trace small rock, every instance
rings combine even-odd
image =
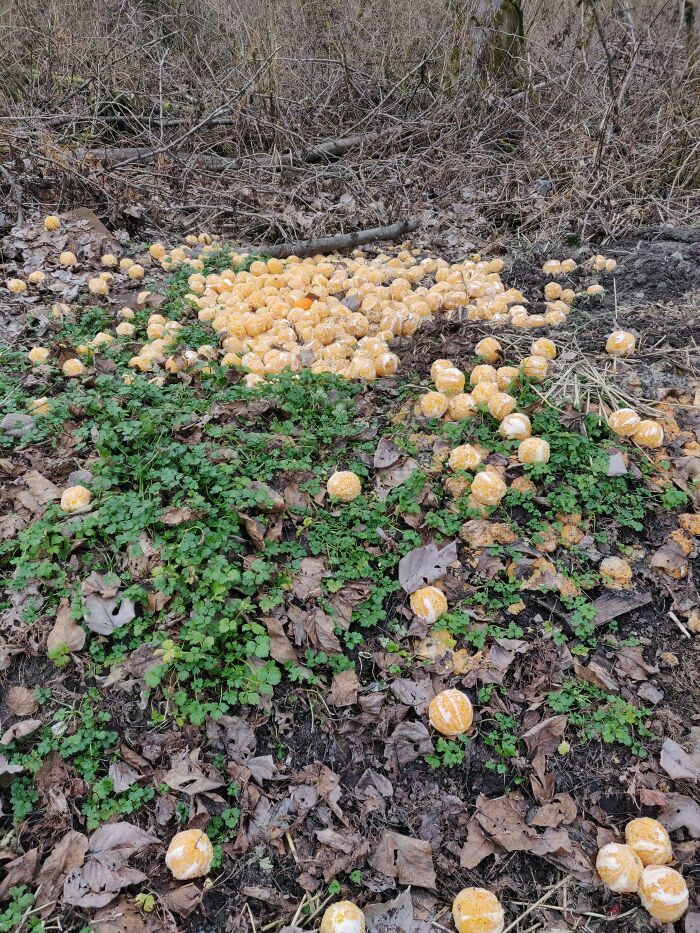
[[[662,652],[659,656],[659,662],[662,667],[672,669],[679,665],[679,661],[677,656],[670,652]]]
[[[652,684],[647,682],[641,685],[637,692],[639,698],[656,706],[664,697],[664,692],[656,687]]]
[[[9,436],[15,438],[21,438],[30,433],[33,429],[35,425],[35,420],[32,416],[21,413],[8,413],[0,423],[0,428]]]
[[[70,473],[67,486],[73,486],[77,485],[90,486],[94,478],[92,473],[87,470],[77,470]]]

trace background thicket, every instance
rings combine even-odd
[[[351,0],[139,0],[17,0],[0,11],[0,181],[5,199],[3,227],[15,221],[21,201],[65,209],[82,203],[133,234],[143,227],[188,229],[207,226],[243,240],[272,241],[348,230],[418,214],[436,238],[455,243],[520,230],[524,235],[574,233],[588,238],[648,223],[682,223],[698,213],[700,170],[700,74],[697,5],[689,0]]]

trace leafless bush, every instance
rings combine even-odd
[[[245,240],[267,241],[344,231],[418,213],[433,236],[455,246],[498,234],[600,236],[644,223],[682,223],[698,212],[700,172],[700,72],[691,0],[523,0],[521,20],[516,0],[350,0],[336,4],[321,0],[166,0],[20,0],[0,18],[0,183],[9,195],[6,222],[19,210],[87,204],[116,224],[184,229],[206,226]],[[316,144],[356,136],[344,151],[324,152]]]

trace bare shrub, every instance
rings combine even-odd
[[[592,238],[647,223],[680,223],[697,214],[700,155],[700,88],[696,25],[689,0],[564,0],[560,4],[531,0],[507,0],[345,0],[342,4],[318,0],[84,0],[20,0],[0,16],[0,184],[12,195],[4,222],[9,223],[20,207],[89,205],[116,224],[184,229],[207,226],[247,240],[277,240],[344,231],[418,214],[432,233],[453,244],[517,230],[525,236],[574,234]],[[358,136],[343,152],[315,150],[316,143]]]

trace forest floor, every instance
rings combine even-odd
[[[502,900],[508,931],[638,931],[660,929],[633,895],[615,895],[601,885],[594,868],[598,848],[623,836],[626,821],[641,814],[659,818],[672,834],[675,862],[690,887],[690,912],[674,929],[700,930],[700,613],[696,582],[700,544],[700,235],[693,229],[605,246],[618,265],[601,295],[577,300],[566,322],[554,330],[522,331],[440,315],[391,346],[402,362],[397,375],[366,384],[327,374],[283,373],[249,389],[238,372],[209,362],[159,380],[126,367],[136,344],[126,335],[83,354],[85,374],[68,379],[60,368],[100,332],[114,334],[119,308],[130,307],[138,335],[154,312],[182,322],[178,350],[216,343],[216,335],[186,305],[187,274],[162,272],[143,243],[119,242],[89,218],[67,217],[52,235],[34,221],[6,238],[4,278],[43,268],[49,279],[19,296],[0,290],[0,477],[0,563],[7,591],[0,605],[0,930],[303,932],[317,929],[323,907],[343,897],[364,908],[370,933],[452,932],[451,901],[464,886],[488,887]],[[414,411],[436,358],[447,358],[467,374],[478,360],[473,347],[487,334],[498,337],[508,363],[519,363],[535,337],[551,336],[559,351],[543,384],[522,380],[512,391],[552,450],[548,465],[523,468],[487,413],[458,423],[423,419]],[[512,479],[525,474],[535,485],[532,493],[512,491],[486,518],[469,512],[444,463],[451,447],[469,441],[484,445]],[[401,559],[430,543],[449,551],[426,570],[425,553],[414,558],[447,595],[449,611],[434,633],[410,612]],[[175,882],[163,861],[169,839],[185,826],[206,829],[216,851],[206,879]],[[475,723],[467,736],[443,739],[428,725],[427,704],[445,686],[463,689],[474,703]],[[503,281],[541,304],[544,260],[571,250],[522,246],[503,253]],[[601,415],[627,402],[665,425],[664,449],[647,451],[611,434]],[[116,272],[108,297],[96,299],[85,288],[107,250],[133,257],[147,269],[142,283]],[[362,496],[342,506],[328,498],[325,481],[335,469],[353,469],[362,480]],[[597,567],[610,554],[630,562],[634,579],[623,590],[606,587]],[[604,352],[607,335],[620,327],[638,335],[635,355],[614,360]],[[92,490],[89,507],[70,517],[57,504],[65,487],[78,483]],[[570,283],[578,292],[592,281],[582,249]],[[231,255],[222,247],[205,261],[205,273],[227,268]],[[59,250],[73,249],[81,264],[65,271],[55,264]],[[43,366],[28,363],[27,352],[38,345],[50,351]],[[575,545],[561,532],[576,527]],[[45,414],[31,404],[47,397]]]

